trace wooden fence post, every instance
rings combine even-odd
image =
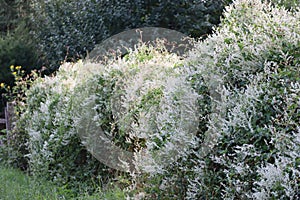
[[[7,138],[7,142],[10,143],[11,137],[11,131],[13,127],[14,117],[14,103],[12,102],[7,102],[5,110],[5,118],[6,126]]]
[[[12,102],[7,102],[7,104],[5,110],[5,116],[6,124],[6,128],[8,131],[12,130],[12,124],[14,116],[14,107]]]

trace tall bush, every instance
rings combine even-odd
[[[78,67],[74,67],[70,64],[66,64],[61,69],[54,77],[37,78],[26,93],[26,108],[19,118],[14,130],[15,134],[21,134],[25,137],[27,154],[22,156],[28,158],[28,172],[36,177],[43,177],[53,181],[57,184],[76,191],[94,189],[93,184],[100,182],[105,183],[107,177],[114,175],[106,172],[106,167],[90,155],[82,144],[76,133],[74,122],[73,107],[75,86],[82,84],[84,82],[85,74],[89,67],[85,69]],[[80,63],[78,66],[82,66]]]
[[[194,177],[190,184],[187,195],[191,199],[199,198],[212,199],[295,199],[299,197],[299,146],[299,66],[300,52],[299,46],[300,42],[299,9],[293,13],[281,8],[277,8],[257,0],[253,1],[247,0],[239,0],[227,8],[220,27],[207,40],[200,42],[190,56],[191,62],[198,70],[199,77],[203,77],[207,84],[211,84],[211,90],[217,92],[213,99],[217,103],[214,110],[215,114],[210,116],[210,122],[208,126],[208,133],[213,135],[213,140],[209,143],[211,147],[208,154],[203,154],[203,147],[198,152],[197,164],[193,167]]]
[[[91,122],[95,121],[98,129],[103,131],[118,146],[129,152],[135,152],[147,147],[149,154],[155,153],[157,147],[162,147],[161,153],[167,155],[172,151],[177,151],[176,146],[171,143],[185,142],[187,146],[194,146],[192,131],[196,132],[196,126],[197,116],[192,117],[196,110],[197,92],[186,82],[188,78],[179,56],[162,52],[162,48],[158,50],[142,47],[124,58],[107,65],[86,63],[64,64],[55,76],[37,79],[26,93],[26,109],[18,121],[16,130],[22,131],[27,138],[27,145],[30,173],[35,176],[41,176],[49,178],[59,184],[67,184],[75,188],[82,184],[91,184],[91,179],[96,178],[104,182],[105,177],[115,175],[105,173],[106,167],[98,161],[88,152],[83,144],[86,141],[77,134],[86,124],[80,123],[84,113],[92,113],[86,106],[90,101],[94,104],[95,114],[87,117]],[[142,163],[146,160],[135,160],[142,169],[146,168],[151,171],[162,171],[166,167],[159,160],[155,160],[147,166]],[[179,157],[184,155],[185,151],[177,153]],[[135,85],[130,84],[138,79]],[[186,116],[193,120],[186,120]],[[180,120],[185,120],[185,124]]]

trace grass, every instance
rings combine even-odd
[[[22,171],[15,169],[8,168],[0,165],[0,180],[1,184],[0,191],[0,200],[36,200],[69,199],[73,196],[69,191],[55,186],[49,182],[44,180],[36,180],[23,173]]]
[[[125,199],[125,195],[121,190],[117,188],[113,190],[104,193],[99,191],[92,195],[85,194],[78,197],[69,190],[65,189],[66,188],[56,186],[52,183],[48,181],[39,179],[35,179],[27,175],[23,172],[17,169],[10,168],[0,165],[0,184],[1,182],[0,191],[0,200],[64,200],[62,199],[94,200],[104,199],[111,200],[118,200]]]

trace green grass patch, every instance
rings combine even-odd
[[[21,171],[16,169],[8,168],[0,165],[0,180],[1,184],[0,191],[0,200],[8,200],[17,199],[28,200],[63,199],[68,199],[72,198],[72,194],[67,190],[62,189],[64,188],[57,187],[50,182],[43,180],[37,180],[30,177]]]
[[[0,165],[0,181],[1,185],[0,190],[0,200],[56,200],[60,199],[87,200],[97,200],[101,199],[114,200],[120,200],[125,199],[125,194],[121,189],[117,188],[105,192],[98,191],[91,195],[86,193],[81,195],[79,194],[75,194],[71,191],[63,187],[59,187],[55,185],[51,182],[46,180],[38,179],[29,176],[25,173],[17,169],[10,168]]]

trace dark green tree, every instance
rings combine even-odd
[[[31,9],[31,1],[25,0],[14,0],[10,1],[6,0],[0,0],[0,83],[4,83],[7,85],[12,86],[14,83],[14,78],[11,73],[10,66],[12,65],[17,66],[21,66],[25,73],[30,73],[31,70],[40,67],[38,54],[39,50],[36,46],[36,42],[30,33],[31,28],[32,28],[30,19]],[[1,102],[1,106],[2,108],[5,102],[2,97],[4,90],[0,88]]]
[[[45,65],[53,69],[57,69],[61,62],[65,60],[74,60],[85,57],[87,52],[92,50],[96,44],[113,35],[129,29],[152,26],[173,29],[194,37],[204,37],[212,31],[212,27],[218,24],[224,8],[232,0],[209,0],[205,1],[183,0],[168,0],[164,1],[158,0],[137,0],[133,1],[129,0],[113,0],[109,1],[103,0],[92,0],[80,1],[70,0],[66,1],[58,0],[53,0],[49,1],[40,1],[34,5],[35,14],[32,19],[35,25],[34,32],[44,56]]]

